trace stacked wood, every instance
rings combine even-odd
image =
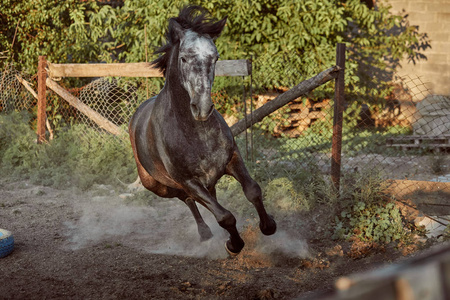
[[[275,121],[279,122],[275,127],[272,134],[277,137],[283,136],[292,137],[298,137],[316,121],[325,119],[326,114],[325,110],[331,106],[330,99],[327,99],[317,102],[308,99],[304,100],[299,98],[286,105],[288,109],[284,112],[276,112],[280,115],[275,117]],[[275,92],[271,92],[263,95],[257,95],[257,99],[256,106],[257,108],[274,99],[279,94]],[[287,118],[283,117],[288,114]]]

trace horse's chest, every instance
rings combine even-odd
[[[228,162],[230,160],[232,147],[232,142],[226,139],[224,136],[212,136],[208,139],[199,139],[197,143],[191,144],[191,155],[193,159],[192,163],[197,164],[202,170],[215,169],[219,169],[225,166]]]
[[[227,164],[230,158],[230,145],[223,143],[216,143],[213,145],[205,145],[205,147],[202,147],[195,150],[197,153],[199,161],[199,166],[204,169],[213,168],[217,169]]]
[[[179,143],[172,144],[172,169],[178,173],[185,174],[186,177],[197,178],[206,185],[216,181],[222,176],[225,171],[226,166],[231,159],[233,146],[233,141],[223,134],[215,132],[208,134],[204,134],[200,135],[190,134],[185,135],[185,138],[179,140]],[[183,172],[177,172],[181,170]]]

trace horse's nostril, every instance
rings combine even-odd
[[[198,120],[202,121],[207,120],[212,113],[214,109],[214,105],[213,104],[210,106],[203,106],[200,104],[192,103],[190,104],[191,112],[192,114],[195,119]]]
[[[190,105],[191,109],[191,112],[193,116],[196,120],[199,118],[200,113],[199,106],[198,108],[197,104],[192,104]]]

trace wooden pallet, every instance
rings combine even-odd
[[[301,135],[303,131],[309,128],[311,124],[318,120],[323,120],[326,116],[326,112],[323,110],[331,105],[329,98],[317,103],[313,103],[312,101],[308,100],[304,103],[301,99],[298,100],[294,101],[288,105],[290,109],[289,116],[286,120],[288,124],[281,124],[275,127],[274,134],[280,136],[282,135],[290,137],[297,137]]]
[[[446,151],[450,150],[450,135],[431,136],[415,135],[409,136],[402,136],[390,138],[386,139],[386,146],[391,147],[399,148],[403,150],[420,149],[439,151]]]

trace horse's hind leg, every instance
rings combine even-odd
[[[276,233],[276,223],[272,216],[268,215],[263,204],[262,199],[262,194],[260,186],[252,179],[248,172],[246,168],[239,152],[236,148],[233,156],[226,169],[227,174],[233,176],[242,186],[244,193],[246,197],[255,207],[259,216],[260,220],[260,228],[262,233],[266,235],[270,235]]]
[[[192,198],[188,198],[184,200],[184,201],[191,211],[194,217],[197,224],[198,230],[198,234],[199,232],[201,242],[208,240],[213,237],[213,235],[210,229],[206,223],[204,221],[201,215],[195,202]]]

